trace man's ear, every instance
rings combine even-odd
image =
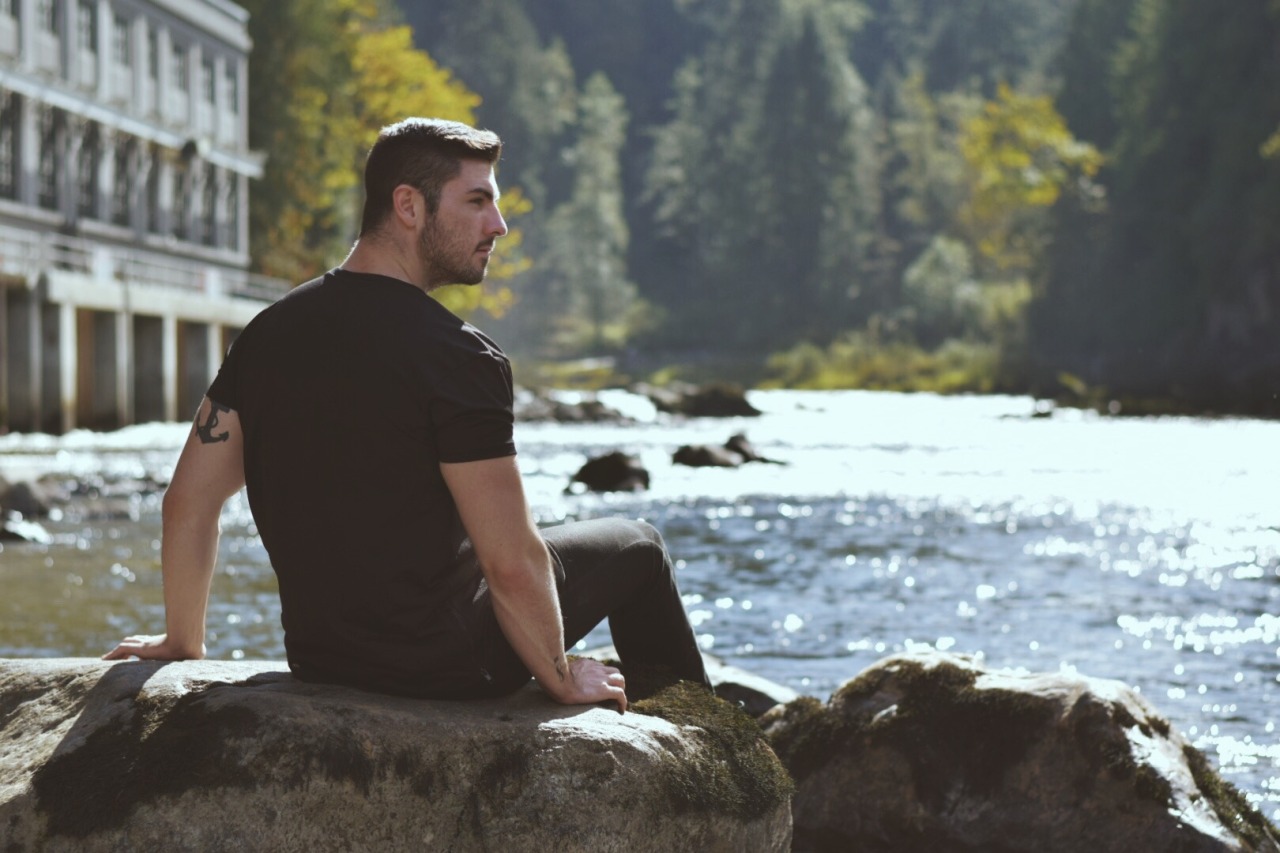
[[[422,221],[426,211],[425,200],[418,190],[406,184],[400,184],[393,190],[392,199],[392,211],[402,226],[413,229]]]

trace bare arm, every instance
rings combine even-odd
[[[472,542],[489,586],[495,614],[507,640],[536,679],[556,701],[566,704],[586,704],[614,700],[625,712],[626,702],[623,677],[616,669],[586,658],[568,662],[564,653],[563,626],[550,557],[528,509],[519,473],[514,456],[475,462],[441,464],[441,470]]]
[[[204,398],[163,500],[163,526],[161,554],[167,633],[160,635],[134,635],[126,638],[103,657],[114,661],[130,657],[169,660],[197,659],[205,657],[205,616],[218,545],[220,515],[224,502],[244,485],[243,434],[237,413]]]

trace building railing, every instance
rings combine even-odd
[[[116,246],[55,232],[37,232],[0,225],[0,272],[33,281],[45,270],[56,269],[78,272],[100,281],[147,285],[214,297],[223,296],[267,302],[274,301],[288,291],[290,282],[249,272],[237,267],[192,261],[137,248]]]

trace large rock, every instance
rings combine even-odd
[[[674,382],[664,386],[655,386],[644,383],[633,386],[633,391],[648,397],[659,411],[692,417],[753,417],[762,414],[746,398],[744,390],[739,386],[727,383],[711,383],[700,386],[678,382]]]
[[[555,705],[533,686],[503,700],[466,702],[412,700],[296,681],[275,662],[108,663],[74,660],[0,660],[0,829],[5,851],[197,850],[201,851],[450,850],[786,850],[790,840],[789,781],[755,725],[738,711],[691,685],[677,685],[647,701],[676,722],[643,713]]]
[[[1205,759],[1140,696],[1119,682],[1062,674],[1028,674],[988,671],[961,656],[932,653],[886,658],[840,688],[826,704],[806,697],[769,712],[762,720],[777,752],[795,777],[795,850],[924,851],[1120,852],[1276,851],[1275,829],[1209,767]]]
[[[573,492],[583,489],[595,492],[636,492],[648,489],[651,481],[649,472],[637,457],[618,451],[613,451],[601,456],[590,458],[572,477],[567,491]]]

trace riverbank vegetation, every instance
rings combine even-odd
[[[434,113],[493,127],[508,142],[500,172],[517,234],[504,241],[502,265],[484,291],[447,289],[441,298],[472,316],[522,361],[614,364],[619,377],[704,376],[711,365],[733,380],[769,385],[1027,393],[1124,408],[1280,414],[1280,192],[1280,6],[1273,0],[1209,4],[1178,0],[655,0],[441,0],[428,4],[374,0],[247,0],[256,49],[250,94],[252,144],[268,154],[267,175],[253,191],[254,257],[261,269],[298,280],[337,262],[353,238],[360,160],[376,125],[409,113]]]

